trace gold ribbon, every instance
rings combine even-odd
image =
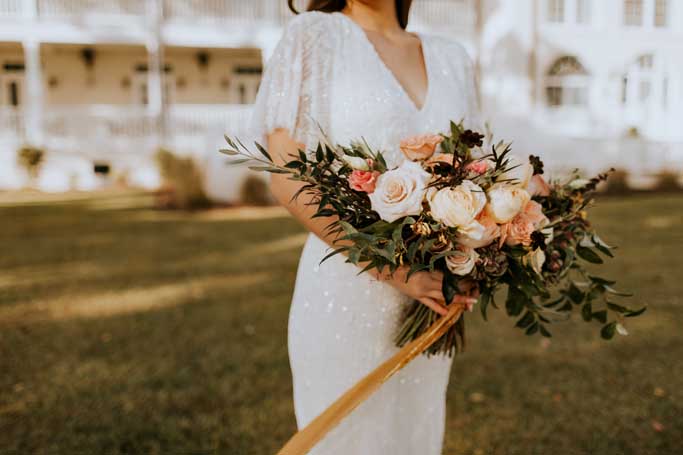
[[[451,304],[447,314],[438,320],[422,335],[402,348],[393,356],[387,360],[348,390],[331,405],[305,427],[294,435],[278,453],[278,455],[303,455],[307,453],[330,431],[335,427],[350,413],[396,373],[440,338],[461,317],[465,306],[457,304]]]

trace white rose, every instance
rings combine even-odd
[[[465,180],[458,186],[454,188],[449,187],[430,192],[428,198],[432,215],[435,220],[449,227],[458,228],[460,234],[478,240],[483,237],[485,228],[475,220],[486,205],[486,194],[478,185],[469,180]]]
[[[500,183],[502,184],[496,184],[489,189],[488,193],[489,202],[486,207],[486,212],[496,223],[503,224],[512,220],[527,204],[531,198],[527,191],[519,187]]]
[[[534,170],[533,166],[529,162],[528,160],[524,160],[512,155],[508,155],[508,159],[509,161],[507,166],[509,169],[498,177],[498,180],[504,183],[521,187],[525,189],[533,176]],[[505,180],[505,182],[501,181]]]
[[[365,171],[369,170],[369,166],[366,159],[360,157],[356,157],[347,155],[343,155],[342,160],[350,167],[355,170],[361,170]]]
[[[542,272],[542,268],[545,262],[546,258],[544,251],[539,248],[529,253],[524,257],[524,261],[526,264],[531,266],[534,271],[540,275]]]
[[[473,248],[462,245],[459,245],[452,253],[454,253],[445,257],[446,264],[449,270],[454,274],[460,276],[465,276],[472,272],[479,257],[478,253]]]
[[[375,191],[369,195],[372,209],[377,212],[382,220],[392,222],[402,217],[410,215],[419,215],[422,211],[422,203],[427,185],[432,176],[422,168],[420,164],[406,160],[398,168],[386,172],[378,177]]]

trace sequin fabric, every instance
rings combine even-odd
[[[479,127],[479,120],[471,61],[462,46],[456,42],[434,36],[420,35],[428,77],[428,91],[422,107],[418,108],[383,62],[363,30],[349,18],[340,13],[308,12],[292,19],[266,68],[254,111],[252,123],[255,134],[264,140],[266,134],[278,128],[286,128],[295,139],[311,147],[318,143],[320,126],[334,143],[347,143],[362,136],[372,146],[383,150],[390,166],[399,165],[403,158],[398,145],[402,138],[418,133],[447,132],[450,119]],[[345,391],[396,351],[393,341],[402,310],[410,300],[388,284],[376,281],[368,274],[358,275],[359,269],[338,255],[320,264],[320,260],[329,252],[327,244],[311,233],[301,255],[289,318],[288,347],[293,378],[295,414],[299,428],[305,426]],[[312,454],[361,454],[441,454],[445,417],[445,397],[451,364],[450,358],[422,356],[413,361],[360,406],[313,450]]]

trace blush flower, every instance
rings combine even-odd
[[[523,211],[518,214],[511,222],[504,225],[501,229],[502,233],[501,238],[501,243],[504,242],[510,246],[520,245],[529,246],[532,242],[531,235],[536,231],[546,226],[549,222],[548,218],[543,214],[541,205],[534,201],[529,201],[526,205]]]
[[[489,245],[500,236],[501,232],[500,227],[493,219],[484,212],[483,212],[476,218],[476,222],[483,227],[483,232],[480,239],[476,239],[463,235],[458,235],[458,242],[472,248],[481,248]]]
[[[466,276],[473,270],[479,257],[478,253],[473,248],[463,245],[458,245],[451,255],[446,256],[445,261],[450,272],[459,276]]]
[[[408,159],[414,161],[425,160],[431,157],[434,153],[437,146],[443,141],[443,137],[439,135],[429,134],[424,135],[420,135],[407,138],[400,142],[400,149]]]
[[[351,188],[356,191],[365,192],[370,194],[374,192],[376,187],[377,179],[381,173],[377,171],[370,171],[354,170],[349,177],[349,183]]]
[[[477,160],[468,164],[465,169],[468,171],[478,175],[484,174],[489,168],[489,162],[486,160]]]
[[[539,174],[535,174],[530,180],[527,189],[531,196],[537,196],[546,197],[550,195],[550,187],[543,177]]]

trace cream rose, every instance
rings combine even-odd
[[[477,240],[481,239],[484,233],[484,227],[476,221],[476,217],[481,213],[486,204],[486,194],[478,185],[466,179],[461,184],[454,188],[449,187],[432,191],[428,197],[431,213],[435,220],[449,227],[454,227],[458,229],[461,235]]]
[[[500,183],[504,183],[521,187],[525,189],[533,176],[534,170],[533,166],[529,162],[528,160],[523,160],[510,154],[508,165],[509,170],[505,172],[498,177],[499,181],[506,180]]]
[[[521,187],[500,183],[491,187],[488,192],[488,196],[489,202],[486,206],[486,213],[496,222],[500,224],[506,223],[512,220],[527,204],[531,198],[528,192]]]
[[[406,160],[398,168],[386,172],[378,177],[374,192],[369,195],[372,209],[378,213],[380,218],[388,222],[392,222],[402,217],[410,215],[419,215],[422,211],[422,203],[424,199],[425,189],[432,175],[427,172],[417,163]]]
[[[478,253],[473,248],[463,245],[458,245],[455,250],[453,250],[452,254],[445,257],[446,264],[449,270],[454,274],[460,276],[465,276],[472,272],[479,257]]]

